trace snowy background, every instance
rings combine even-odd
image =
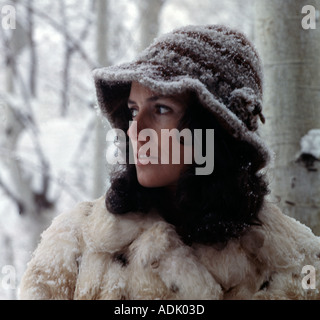
[[[12,1],[0,0],[1,20],[7,15],[1,9],[6,5],[12,5],[16,11],[16,30],[6,30],[0,26],[0,212],[0,299],[17,299],[20,280],[41,233],[56,215],[72,208],[79,202],[96,198],[103,194],[107,187],[108,168],[105,159],[105,135],[108,125],[100,116],[96,103],[95,90],[91,73],[95,67],[129,61],[157,35],[187,24],[224,24],[243,31],[254,41],[254,0],[76,0],[18,0]],[[302,142],[302,148],[308,148],[315,139],[308,137]],[[103,12],[104,4],[107,11]]]

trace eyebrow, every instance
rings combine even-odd
[[[153,96],[147,99],[147,101],[152,102],[153,102],[165,97],[164,95],[156,95],[158,96]],[[136,102],[130,99],[128,99],[128,104],[136,104]]]

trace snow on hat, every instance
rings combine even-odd
[[[156,92],[165,95],[172,95],[190,91],[195,92],[203,106],[209,109],[228,132],[237,139],[246,141],[254,146],[261,161],[261,166],[266,165],[270,159],[270,152],[257,133],[259,119],[264,123],[264,118],[262,114],[262,69],[260,59],[252,43],[241,33],[221,25],[210,25],[206,26],[188,26],[177,29],[158,38],[132,62],[114,66],[96,69],[93,73],[96,87],[98,102],[103,113],[114,127],[121,127],[121,123],[128,122],[125,112],[132,81],[136,81]]]

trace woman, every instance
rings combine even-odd
[[[307,264],[319,269],[320,241],[307,227],[280,212],[276,206],[265,199],[268,192],[266,180],[261,171],[270,161],[269,151],[257,134],[258,122],[264,120],[262,113],[262,73],[260,60],[253,46],[243,34],[222,26],[188,26],[174,31],[159,38],[132,63],[95,70],[94,75],[100,107],[113,126],[127,133],[127,141],[122,151],[126,156],[125,164],[119,165],[111,177],[111,185],[105,196],[95,201],[81,204],[71,212],[58,216],[47,231],[43,232],[42,239],[29,264],[21,285],[21,298],[36,299],[281,299],[320,298],[318,290],[309,289],[302,285],[303,277],[302,268]],[[201,171],[212,159],[206,158],[206,163],[196,160],[209,153],[214,144],[214,169]],[[192,136],[171,135],[165,144],[162,134],[174,129],[181,133],[185,128]],[[214,129],[214,140],[207,135],[207,129]]]

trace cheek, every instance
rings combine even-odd
[[[185,139],[181,142],[180,137],[172,137],[168,138],[160,139],[159,148],[158,146],[159,151],[159,155],[162,157],[158,160],[162,163],[167,163],[175,165],[181,165],[175,167],[181,171],[183,165],[189,165],[193,163],[193,152],[192,137]]]
[[[140,184],[145,187],[164,187],[174,185],[178,180],[182,172],[186,170],[188,166],[192,163],[192,146],[188,145],[184,146],[180,144],[180,140],[172,137],[168,139],[168,138],[161,135],[161,130],[154,129],[156,133],[156,137],[152,144],[153,147],[158,149],[158,164],[149,164],[135,167],[137,168],[137,177]]]

